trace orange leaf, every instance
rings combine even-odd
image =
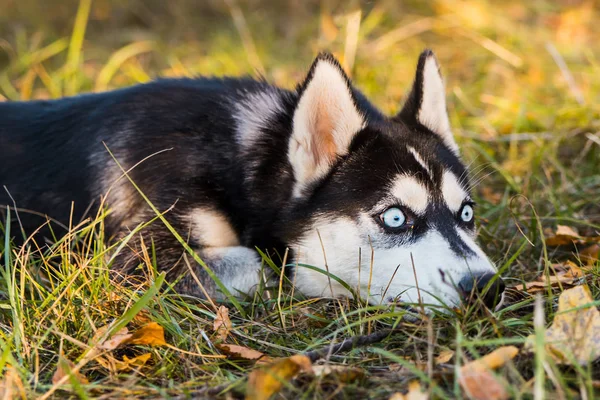
[[[220,306],[217,312],[215,320],[213,325],[213,329],[217,334],[217,338],[224,342],[227,338],[231,329],[232,329],[232,325],[231,321],[229,317],[229,312],[228,308],[224,306]]]
[[[312,373],[312,364],[309,358],[303,355],[295,355],[290,357],[279,360],[274,363],[263,368],[257,369],[251,372],[249,376],[246,393],[246,400],[265,400],[269,398],[280,390],[284,382],[288,381],[295,377],[301,371]]]
[[[503,346],[482,357],[467,364],[466,364],[461,368],[464,369],[485,370],[498,368],[504,365],[518,354],[518,348],[514,346]]]
[[[260,352],[243,346],[227,344],[219,344],[215,346],[226,354],[235,358],[240,358],[242,359],[255,361],[267,358],[268,360],[268,356]]]
[[[502,378],[497,378],[491,373],[491,369],[498,368],[504,365],[510,360],[515,357],[519,350],[514,346],[503,346],[480,358],[462,366],[460,370],[459,383],[469,398],[476,400],[483,399],[496,400],[509,399],[509,394],[506,389],[507,384]]]
[[[167,344],[164,337],[164,329],[160,325],[155,322],[151,322],[143,326],[135,332],[133,334],[130,339],[128,339],[126,343],[141,345],[162,346]]]
[[[131,358],[131,359],[126,356],[123,356],[123,361],[118,363],[117,368],[119,370],[125,370],[129,369],[133,367],[140,367],[144,366],[151,357],[151,353],[147,353]]]
[[[546,238],[546,245],[551,246],[569,245],[573,244],[596,243],[600,243],[600,237],[584,237],[580,236],[578,232],[572,228],[567,226],[562,225],[558,225],[557,228],[556,233]]]
[[[499,381],[489,370],[474,370],[470,369],[462,370],[458,381],[468,397],[473,400],[504,400],[510,397],[506,389],[508,383]]]

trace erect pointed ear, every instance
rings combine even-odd
[[[441,137],[446,145],[454,152],[458,155],[458,147],[454,139],[450,126],[446,105],[445,89],[444,84],[435,55],[431,50],[426,50],[421,53],[418,63],[415,80],[410,94],[403,108],[398,115],[399,119],[417,122],[427,128]]]
[[[356,133],[362,129],[365,123],[364,118],[358,110],[354,99],[350,82],[337,60],[329,54],[320,54],[313,63],[305,80],[298,88],[298,102],[293,115],[293,129],[289,144],[288,156],[293,169],[296,182],[294,189],[294,197],[300,197],[306,186],[323,176],[329,171],[337,157],[347,154],[351,142]]]

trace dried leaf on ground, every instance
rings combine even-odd
[[[101,341],[102,337],[107,334],[106,333],[111,326],[105,326],[98,329],[96,333],[92,339],[92,343],[97,342],[96,347],[103,350],[113,350],[130,340],[132,336],[128,331],[126,327],[121,329],[109,338],[107,338],[103,341]]]
[[[147,353],[131,358],[131,359],[126,356],[123,356],[123,360],[118,364],[117,369],[120,370],[126,370],[132,368],[138,368],[144,366],[151,358],[151,353]]]
[[[220,344],[215,346],[224,353],[233,358],[237,358],[254,361],[263,360],[265,359],[270,360],[270,358],[263,353],[243,346],[238,345],[224,344]]]
[[[408,391],[406,394],[398,393],[393,394],[388,400],[428,400],[429,396],[427,392],[423,392],[420,383],[417,381],[410,382]]]
[[[552,265],[549,269],[550,271],[550,275],[544,274],[538,277],[536,281],[528,282],[522,285],[515,287],[519,290],[527,290],[530,294],[547,290],[549,286],[552,287],[558,287],[574,285],[580,283],[581,279],[585,277],[585,271],[570,260],[566,262]]]
[[[452,350],[443,350],[435,359],[435,363],[438,364],[444,364],[449,362],[454,356],[455,352]]]
[[[319,365],[312,367],[313,373],[316,377],[330,377],[336,381],[346,383],[358,380],[365,376],[365,371],[360,368],[343,365]]]
[[[132,344],[142,345],[157,346],[162,346],[167,344],[165,340],[164,333],[164,329],[160,325],[155,322],[150,322],[137,330],[127,342],[127,343]]]
[[[582,261],[586,262],[587,266],[592,267],[600,258],[600,244],[594,244],[583,249],[579,252],[579,256]]]
[[[215,320],[213,325],[213,329],[216,333],[216,338],[224,342],[227,338],[232,328],[232,323],[229,317],[229,309],[224,306],[220,306],[217,312]]]
[[[475,400],[483,399],[494,400],[509,399],[509,394],[507,391],[508,383],[502,378],[495,377],[491,370],[503,366],[510,360],[515,357],[519,350],[514,346],[503,346],[480,358],[464,365],[460,368],[459,383],[469,398]]]
[[[600,311],[595,307],[581,307],[594,301],[589,289],[585,284],[565,291],[560,295],[558,309],[551,327],[545,332],[546,348],[549,354],[558,362],[568,364],[575,362],[582,365],[586,365],[600,357]],[[534,336],[529,336],[528,348],[532,348]]]
[[[61,358],[58,363],[57,368],[52,378],[52,383],[56,384],[60,381],[71,372],[71,376],[69,378],[65,383],[70,383],[71,379],[74,379],[81,384],[87,384],[89,381],[83,374],[78,371],[73,371],[75,364],[71,361],[65,358]]]
[[[147,353],[131,358],[126,357],[128,356],[123,356],[123,360],[119,360],[111,356],[107,355],[95,358],[95,362],[96,361],[105,368],[113,372],[130,370],[131,369],[143,367],[151,358],[151,353]]]
[[[268,399],[282,388],[283,384],[291,380],[301,372],[312,373],[312,364],[309,358],[303,355],[295,355],[290,357],[279,360],[269,365],[251,372],[249,376],[246,393],[246,400],[264,400]]]
[[[568,226],[558,225],[555,233],[551,234],[547,237],[545,241],[547,246],[556,246],[600,242],[600,237],[586,237],[580,236],[578,232],[575,229]]]
[[[22,381],[16,369],[12,366],[8,365],[6,371],[4,375],[0,381],[0,399],[15,399],[19,398],[23,400],[27,398],[24,386]]]

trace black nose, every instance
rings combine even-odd
[[[473,275],[469,275],[465,277],[457,284],[465,303],[472,303],[478,299],[482,300],[486,307],[491,309],[498,304],[505,289],[505,284],[501,278],[491,273],[484,273],[486,274]],[[483,290],[490,285],[486,292]]]

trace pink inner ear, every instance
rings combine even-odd
[[[327,109],[327,106],[319,103],[316,107],[316,114],[311,127],[313,130],[312,141],[311,146],[312,154],[317,164],[320,164],[324,162],[331,163],[335,159],[337,152],[336,144],[334,138],[333,132],[334,126],[333,120]]]

